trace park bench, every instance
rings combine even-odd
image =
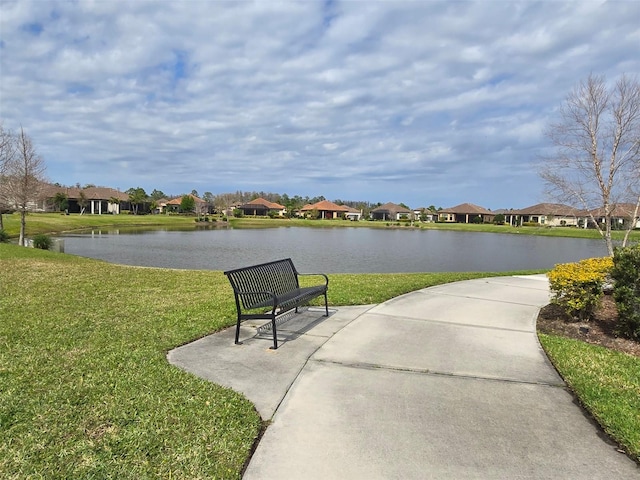
[[[328,278],[325,274],[302,274],[298,273],[291,258],[230,270],[224,272],[230,282],[234,292],[237,314],[237,321],[235,337],[235,344],[239,344],[240,325],[243,320],[254,319],[263,319],[270,320],[273,339],[273,350],[278,348],[277,342],[276,319],[283,314],[292,310],[298,313],[298,307],[305,305],[314,298],[324,295],[325,307],[325,316],[329,316],[327,296]],[[304,287],[300,286],[299,277],[303,275],[315,275],[324,277],[324,282],[317,285]]]

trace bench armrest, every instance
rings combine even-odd
[[[320,276],[324,277],[325,282],[325,286],[327,286],[329,282],[329,280],[327,275],[323,273],[298,273],[299,276]]]

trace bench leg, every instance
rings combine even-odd
[[[328,307],[328,303],[327,292],[324,293],[325,305],[325,316],[328,317],[329,315]]]
[[[274,316],[271,321],[272,325],[273,341],[273,347],[270,349],[276,350],[278,347],[277,342],[277,338],[276,321],[275,316]]]
[[[239,341],[240,327],[241,321],[240,317],[238,316],[236,329],[235,338],[235,344],[237,345],[242,343],[240,342]]]

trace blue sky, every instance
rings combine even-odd
[[[551,147],[544,133],[569,91],[592,72],[613,82],[623,73],[637,75],[640,71],[640,1],[519,2],[515,1],[223,1],[0,1],[0,118],[7,129],[24,127],[46,163],[49,180],[66,185],[89,184],[119,188],[142,187],[149,193],[156,188],[166,193],[260,191],[333,199],[404,203],[413,208],[431,205],[448,207],[468,201],[488,208],[521,208],[547,200],[535,163]]]

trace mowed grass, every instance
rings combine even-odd
[[[228,324],[234,312],[222,273],[210,272],[165,271],[122,267],[80,258],[0,245],[1,294],[0,301],[0,470],[4,478],[237,478],[262,422],[250,403],[238,394],[196,378],[169,365],[165,356],[168,349]]]
[[[193,479],[238,478],[263,423],[250,402],[239,394],[193,376],[167,363],[166,354],[170,349],[235,323],[235,308],[231,289],[222,272],[172,270],[123,266],[72,256],[0,243],[0,477],[11,479],[36,478],[170,478]],[[456,280],[504,274],[380,274],[330,275],[330,304],[339,305],[376,303],[415,289]]]
[[[587,343],[567,338],[539,333],[541,343],[552,362],[583,405],[594,417],[608,434],[620,444],[632,458],[640,462],[640,358]]]

